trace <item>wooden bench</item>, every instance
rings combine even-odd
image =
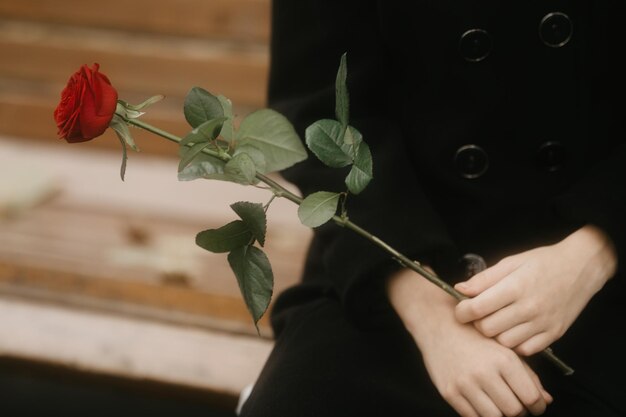
[[[146,0],[94,2],[67,0],[62,7],[52,0],[5,0],[0,5],[0,177],[17,185],[18,196],[0,195],[0,360],[56,367],[71,372],[129,381],[142,386],[153,382],[167,387],[197,392],[230,407],[241,389],[255,378],[272,346],[267,318],[260,323],[261,338],[256,333],[224,256],[209,254],[193,244],[197,231],[222,225],[236,217],[227,205],[238,200],[265,202],[270,198],[265,191],[233,184],[202,181],[179,183],[176,179],[176,146],[156,137],[134,130],[142,154],[130,154],[126,183],[119,181],[120,145],[111,131],[88,144],[70,145],[58,140],[52,114],[66,80],[81,64],[99,62],[125,101],[138,102],[153,94],[166,94],[166,100],[150,109],[144,120],[183,136],[189,129],[181,113],[186,92],[195,84],[232,98],[239,117],[264,105],[268,70],[269,0]],[[267,252],[273,264],[277,292],[298,281],[310,232],[298,223],[295,206],[279,199],[270,207]]]
[[[222,182],[202,180],[180,184],[176,179],[176,160],[148,155],[131,155],[126,182],[122,183],[118,176],[119,154],[89,148],[88,144],[74,146],[58,143],[46,144],[0,138],[1,178],[37,175],[47,178],[54,193],[33,208],[18,204],[19,210],[2,210],[0,201],[0,212],[9,213],[0,223],[0,329],[0,356],[39,361],[65,367],[141,381],[145,379],[206,390],[232,401],[244,386],[253,381],[272,345],[267,319],[261,322],[261,338],[257,335],[224,256],[209,253],[195,246],[194,237],[198,231],[221,225],[237,217],[227,205],[238,200],[265,202],[270,198],[266,191]],[[296,282],[300,274],[310,230],[298,223],[295,205],[278,198],[268,212],[269,231],[266,251],[273,264],[276,293]],[[153,349],[161,337],[167,349]]]

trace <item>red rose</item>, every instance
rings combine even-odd
[[[71,143],[83,142],[102,135],[107,128],[116,110],[118,94],[105,75],[98,72],[99,64],[95,63],[91,69],[85,64],[70,78],[61,95],[61,100],[54,113],[55,120],[57,124],[59,137],[65,139]]]

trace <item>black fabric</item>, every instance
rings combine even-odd
[[[399,121],[393,116],[394,89],[387,86],[387,66],[388,58],[377,28],[376,8],[368,4],[365,8],[350,2],[275,2],[273,21],[276,30],[272,41],[272,67],[270,83],[270,104],[291,120],[302,137],[307,126],[318,119],[334,118],[335,76],[341,54],[348,50],[349,83],[351,102],[351,123],[364,135],[375,159],[374,180],[362,194],[348,198],[348,210],[350,219],[405,253],[442,269],[453,263],[459,257],[441,220],[432,207],[418,180],[405,143],[399,139],[403,135]],[[371,283],[372,270],[394,268],[386,253],[352,232],[329,225],[317,231],[304,279],[331,280],[355,318],[363,316],[364,310],[380,292],[378,283]],[[307,160],[284,172],[285,177],[296,184],[305,195],[315,191],[343,191],[346,171],[328,169],[312,156]],[[419,231],[420,239],[414,239],[413,231]]]
[[[284,308],[274,319],[282,330],[277,338],[275,347],[251,395],[242,410],[241,417],[271,416],[328,417],[363,416],[426,417],[451,417],[457,415],[438,393],[431,383],[418,350],[398,319],[390,316],[385,325],[365,331],[346,318],[339,300],[310,292],[298,294],[299,302]],[[586,370],[580,370],[571,377],[565,377],[548,364],[537,359],[533,366],[539,373],[545,387],[556,399],[543,416],[548,417],[624,417],[623,405],[621,410],[606,400],[605,384],[597,385],[597,380],[590,380]],[[619,395],[625,388],[623,382],[608,394]],[[615,348],[606,353],[617,354]]]
[[[283,330],[277,340],[276,345],[250,397],[243,408],[241,416],[308,416],[312,417],[325,416],[454,416],[455,414],[446,403],[440,400],[425,371],[418,351],[398,321],[390,321],[388,325],[371,331],[364,331],[345,318],[340,303],[337,299],[309,294],[309,300],[286,308],[275,319]]]
[[[367,191],[348,200],[349,218],[409,256],[432,266],[444,279],[458,280],[461,254],[479,253],[490,265],[505,256],[558,241],[587,223],[601,227],[616,244],[620,271],[626,262],[626,139],[624,111],[624,64],[618,62],[624,43],[625,2],[616,0],[571,0],[508,2],[492,0],[485,2],[373,0],[274,0],[269,104],[289,117],[303,138],[306,127],[317,119],[333,118],[335,74],[342,52],[348,52],[348,84],[351,100],[351,124],[358,128],[373,151],[375,177]],[[385,277],[398,266],[381,250],[350,231],[330,224],[315,230],[301,286],[281,295],[274,310],[277,345],[253,397],[247,415],[334,415],[329,410],[340,410],[344,416],[358,409],[368,415],[446,415],[444,411],[430,411],[419,396],[431,390],[414,346],[399,327],[383,291]],[[625,390],[626,361],[618,357],[626,348],[621,337],[626,307],[619,301],[625,288],[623,273],[609,282],[554,349],[577,369],[576,379],[585,387],[602,387],[597,407],[571,382],[546,376],[569,405],[552,406],[554,415],[611,415],[606,407],[625,407],[616,400]],[[344,191],[345,171],[326,168],[313,157],[283,172],[305,195],[315,191]],[[552,12],[566,13],[573,22],[573,38],[562,48],[547,47],[538,35],[541,18]],[[480,62],[467,62],[458,47],[462,34],[472,29],[486,30],[493,42],[488,56]],[[467,145],[479,146],[486,153],[489,167],[480,178],[465,178],[454,158],[459,149]],[[333,307],[302,316],[297,312],[309,297],[322,303],[332,300]],[[554,142],[560,150],[558,165],[541,150]],[[263,412],[268,403],[280,402],[286,414]],[[390,407],[385,410],[407,410],[388,413],[370,403],[373,397]],[[327,409],[314,408],[315,399],[326,398]],[[320,355],[310,367],[311,348]],[[579,409],[588,414],[567,414]]]

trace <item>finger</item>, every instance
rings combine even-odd
[[[501,416],[502,414],[501,410],[497,407],[490,397],[481,389],[475,386],[463,394],[465,398],[472,406],[475,411],[482,417],[496,416],[497,417]]]
[[[522,364],[521,359],[513,366],[509,366],[502,368],[502,376],[506,382],[526,409],[534,415],[542,414],[545,410],[547,404],[542,391],[545,391],[538,387],[531,376],[532,370],[528,371]]]
[[[520,313],[520,309],[516,308],[517,304],[513,303],[501,309],[482,319],[475,321],[475,326],[481,333],[487,337],[494,337],[502,333],[507,332],[526,322],[530,318]],[[518,344],[525,340],[525,339],[518,343]]]
[[[500,261],[495,265],[475,275],[467,281],[456,284],[454,288],[461,292],[468,297],[473,297],[481,293],[494,285],[507,275],[514,271],[517,265],[511,261],[504,262]]]
[[[457,320],[461,323],[466,323],[481,319],[505,307],[515,301],[516,297],[515,292],[511,289],[511,285],[507,282],[501,282],[483,292],[474,298],[461,301],[455,308],[455,315]]]
[[[547,332],[542,332],[533,336],[524,342],[519,345],[514,349],[519,355],[526,356],[530,356],[543,350],[549,346],[554,341]]]
[[[542,393],[543,397],[547,404],[551,404],[554,400],[552,396],[543,386],[538,376],[530,367],[527,363],[523,362],[522,362],[525,368],[531,377],[531,378],[535,384]]]
[[[472,406],[466,399],[461,396],[456,396],[447,400],[450,405],[454,408],[457,413],[463,417],[481,417]]]
[[[518,325],[499,334],[496,339],[500,344],[504,346],[512,349],[520,345],[528,340],[542,331],[537,329],[535,324],[531,322],[525,322]]]
[[[483,389],[502,413],[508,417],[515,417],[523,414],[525,407],[511,390],[507,383],[502,378],[492,377],[483,382],[484,387]]]

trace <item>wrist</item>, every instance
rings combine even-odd
[[[407,329],[416,341],[419,347],[422,348],[421,344],[429,340],[437,339],[436,334],[442,330],[442,326],[447,321],[455,323],[454,312],[455,300],[435,285],[408,269],[399,271],[388,278],[386,287],[388,296],[391,304]]]
[[[614,275],[617,269],[617,253],[612,241],[608,235],[603,230],[591,225],[586,225],[573,233],[566,238],[561,243],[571,255],[572,261],[583,261],[583,266],[584,274],[596,285],[598,290]]]

